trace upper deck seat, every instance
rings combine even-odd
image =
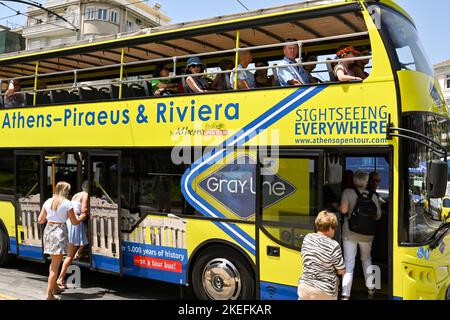
[[[72,101],[72,100],[68,91],[60,89],[55,89],[57,90],[51,90],[50,93],[50,97],[51,103],[55,104],[60,103],[64,103]]]
[[[78,90],[71,90],[73,91],[69,92],[69,101],[76,102],[77,102],[81,101],[80,97],[79,92]]]
[[[33,99],[34,99],[33,97],[34,95],[30,93],[25,93],[25,105],[28,106],[33,106]]]
[[[147,95],[145,88],[141,85],[133,83],[133,84],[130,85],[130,89],[131,91],[132,97],[146,97]]]
[[[37,92],[36,97],[36,105],[47,105],[51,104],[51,100],[50,97],[47,92]]]
[[[130,89],[127,84],[122,84],[122,98],[127,98],[132,97],[132,94]],[[120,86],[111,84],[111,95],[112,99],[118,99],[119,97],[119,87]]]
[[[97,89],[93,87],[80,87],[79,90],[80,101],[93,101],[100,100],[100,96]]]
[[[103,87],[98,90],[101,100],[110,100],[111,98],[111,89],[108,87]]]
[[[146,94],[146,96],[154,96],[154,94],[152,86],[150,81],[144,81],[146,82],[142,82],[142,84]]]

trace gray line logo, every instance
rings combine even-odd
[[[254,159],[246,155],[244,155],[233,160],[210,175],[199,182],[199,187],[213,197],[236,215],[247,220],[255,214],[256,197],[256,163]],[[270,175],[262,176],[263,207],[267,208],[287,197],[296,191],[295,187],[279,175],[274,174]]]

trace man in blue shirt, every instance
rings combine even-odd
[[[238,73],[238,82],[237,89],[251,89],[256,88],[256,84],[253,73],[248,70],[242,70],[247,68],[249,64],[253,62],[253,57],[250,51],[246,50],[239,53],[239,69],[241,69]],[[230,74],[230,81],[233,89],[235,85],[235,80],[236,68],[235,71]]]
[[[281,86],[297,86],[302,85],[309,84],[309,77],[307,73],[302,66],[293,66],[293,64],[296,64],[296,58],[298,58],[299,52],[299,45],[295,44],[284,45],[284,53],[285,57],[277,66],[287,66],[277,68],[277,73],[279,82]],[[295,39],[287,39],[286,42],[291,42],[296,41]]]

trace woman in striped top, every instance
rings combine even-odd
[[[317,232],[306,235],[303,242],[301,250],[302,262],[302,274],[299,281],[298,290],[299,300],[337,300],[338,294],[338,281],[337,274],[341,275],[345,274],[345,267],[342,252],[339,243],[333,239],[338,222],[336,217],[333,213],[326,211],[320,212],[315,221]]]

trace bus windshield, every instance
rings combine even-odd
[[[417,243],[423,243],[428,239],[441,224],[440,218],[442,211],[442,199],[432,199],[428,198],[426,186],[427,168],[427,163],[432,160],[439,159],[439,156],[424,146],[414,141],[405,141],[405,147],[408,161],[406,179],[405,183],[408,187],[408,194],[406,207],[409,208],[408,223],[408,242]],[[442,117],[422,114],[413,114],[405,117],[405,123],[408,129],[421,133],[431,138],[435,141],[448,148],[449,146],[448,123],[447,119]]]
[[[422,45],[415,27],[408,19],[396,11],[385,6],[380,6],[381,18],[381,25],[389,38],[390,45],[393,47],[392,50],[396,57],[398,64],[399,70],[410,70],[422,72],[433,77],[434,75],[433,69]]]

